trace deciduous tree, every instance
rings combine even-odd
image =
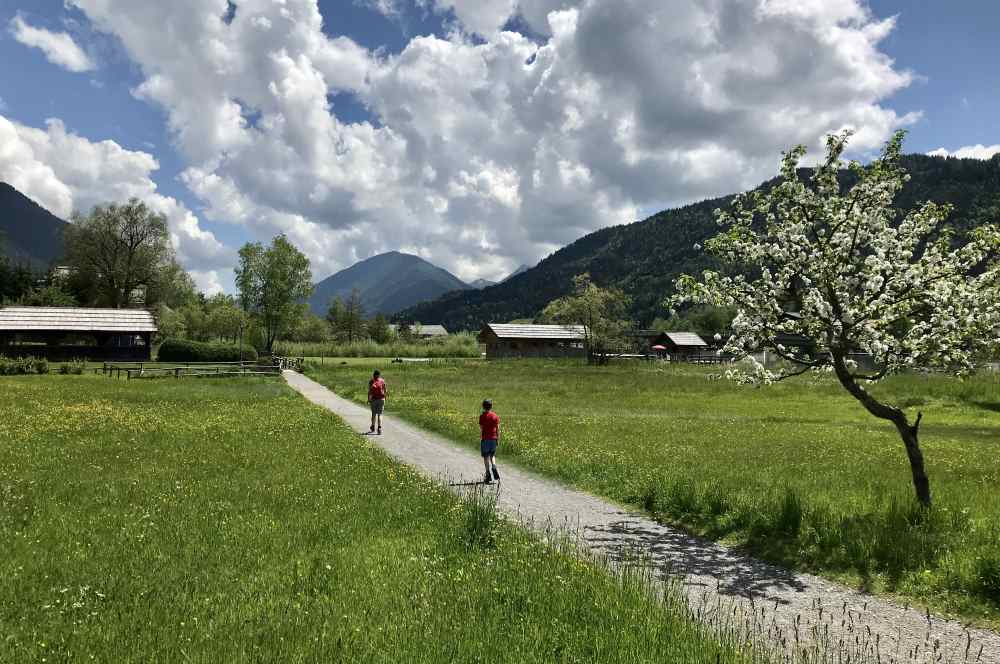
[[[67,265],[71,268],[76,291],[87,293],[94,303],[115,308],[126,308],[134,304],[140,294],[147,306],[154,304],[145,296],[155,293],[165,278],[174,278],[176,274],[172,267],[176,264],[165,217],[155,213],[136,198],[127,203],[97,206],[87,216],[75,215],[73,222],[63,231]]]
[[[276,339],[289,330],[301,316],[306,306],[303,302],[313,291],[312,277],[308,258],[289,242],[284,234],[275,237],[268,248],[259,243],[247,243],[240,249],[238,266],[236,270],[236,284],[244,310],[253,314],[259,321],[264,337],[265,351],[271,352]]]
[[[609,351],[618,346],[623,346],[624,334],[629,325],[624,319],[630,300],[620,290],[613,288],[602,288],[593,283],[589,273],[584,273],[573,278],[573,294],[551,301],[542,312],[543,320],[568,325],[583,325],[585,330],[585,344],[589,360],[605,363]]]
[[[686,275],[677,281],[678,294],[671,303],[693,302],[737,308],[726,350],[741,356],[766,348],[786,360],[788,367],[772,372],[757,364],[752,372],[733,371],[730,377],[763,384],[812,371],[831,370],[845,390],[873,415],[892,422],[901,437],[908,458],[916,497],[923,505],[931,505],[931,491],[917,434],[922,414],[911,420],[904,409],[878,399],[864,386],[892,373],[913,368],[938,367],[960,374],[973,370],[977,352],[997,347],[1000,324],[999,264],[1000,234],[994,225],[982,225],[961,239],[942,229],[951,207],[927,202],[903,214],[893,208],[893,200],[908,178],[900,164],[902,132],[888,142],[879,158],[866,167],[852,160],[845,175],[842,157],[850,133],[829,136],[826,157],[806,179],[796,171],[806,149],[798,147],[785,154],[776,186],[737,197],[730,210],[716,212],[723,231],[707,243],[706,250],[733,269],[733,273],[704,272],[699,279]],[[814,339],[820,349],[812,354],[781,344],[788,334]],[[848,357],[854,352],[869,353],[876,367],[868,371],[855,366]]]

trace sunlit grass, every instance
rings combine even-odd
[[[873,591],[893,593],[993,626],[1000,626],[1000,379],[988,374],[963,381],[942,376],[899,376],[873,388],[890,400],[924,413],[921,436],[936,506],[926,514],[915,506],[903,445],[891,425],[873,418],[831,380],[800,379],[765,388],[740,387],[712,377],[718,370],[678,365],[589,367],[566,361],[508,361],[383,366],[391,390],[388,410],[475,448],[479,402],[492,397],[503,424],[499,455],[591,491],[648,509],[661,519],[722,540],[746,546],[756,554],[788,566],[815,571]],[[364,401],[365,367],[329,365],[313,370],[317,378],[344,395]]]
[[[559,552],[510,524],[496,520],[482,502],[469,505],[383,455],[327,412],[310,405],[275,380],[124,382],[96,376],[27,376],[0,380],[0,661],[231,662],[408,662],[745,661],[683,617],[672,594],[662,602],[640,578],[615,579],[604,569]]]

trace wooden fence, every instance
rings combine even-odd
[[[279,376],[282,368],[277,365],[262,365],[252,362],[203,362],[151,363],[145,362],[123,363],[105,362],[99,371],[107,376],[126,379],[168,377],[176,378],[187,377],[221,377],[244,376]]]

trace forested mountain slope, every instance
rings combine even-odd
[[[62,254],[63,248],[62,232],[68,223],[47,211],[32,200],[7,183],[0,182],[0,251],[16,263],[25,262],[37,269],[45,269]]]
[[[573,276],[588,271],[598,285],[619,287],[632,298],[631,315],[637,323],[645,325],[666,313],[661,302],[673,292],[673,282],[679,274],[696,272],[711,266],[703,252],[694,248],[718,232],[713,211],[729,204],[733,197],[727,196],[664,211],[642,221],[602,229],[584,237],[549,256],[536,266],[497,285],[483,289],[449,293],[434,301],[423,303],[400,312],[399,317],[414,320],[439,322],[451,329],[477,329],[486,321],[499,322],[535,316],[549,301],[568,293]],[[925,200],[951,203],[956,207],[949,224],[962,231],[989,221],[1000,223],[1000,154],[987,161],[911,155],[906,155],[902,161],[912,177],[897,199],[897,206],[904,211]]]

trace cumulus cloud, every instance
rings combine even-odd
[[[9,26],[11,33],[17,41],[27,46],[40,49],[51,63],[76,73],[90,71],[96,68],[95,63],[67,32],[55,32],[29,25],[19,14],[11,20]]]
[[[878,49],[895,22],[874,17],[861,0],[822,1],[761,0],[618,0],[408,0],[439,11],[451,11],[464,28],[445,37],[417,36],[396,56],[370,52],[347,37],[331,39],[323,29],[338,33],[336,13],[321,17],[316,0],[245,0],[228,23],[225,0],[177,0],[167,3],[137,3],[126,0],[72,0],[100,30],[117,35],[144,75],[134,95],[164,108],[177,147],[190,163],[182,179],[205,204],[208,219],[243,225],[262,238],[284,231],[311,257],[318,277],[382,250],[412,250],[468,279],[498,277],[600,227],[634,220],[641,209],[680,203],[750,187],[774,174],[780,151],[800,142],[819,149],[826,132],[854,128],[853,149],[865,153],[918,116],[896,114],[881,103],[912,80]],[[368,109],[376,121],[348,123],[337,117],[339,100],[347,97]],[[499,29],[518,14],[536,34],[532,37]],[[374,2],[388,12],[400,3]]]
[[[989,159],[1000,152],[1000,144],[997,145],[987,146],[980,144],[970,146],[966,146],[950,151],[942,147],[927,153],[928,155],[935,156],[963,158],[968,158],[984,160]]]
[[[0,181],[5,181],[56,215],[68,219],[74,211],[87,212],[95,205],[126,200],[135,197],[144,201],[155,211],[166,216],[174,245],[184,266],[203,271],[231,266],[232,254],[209,231],[202,229],[196,216],[176,199],[158,193],[150,174],[160,167],[153,156],[144,152],[127,150],[110,140],[95,142],[67,131],[63,123],[56,119],[48,120],[44,129],[29,127],[0,116]]]

